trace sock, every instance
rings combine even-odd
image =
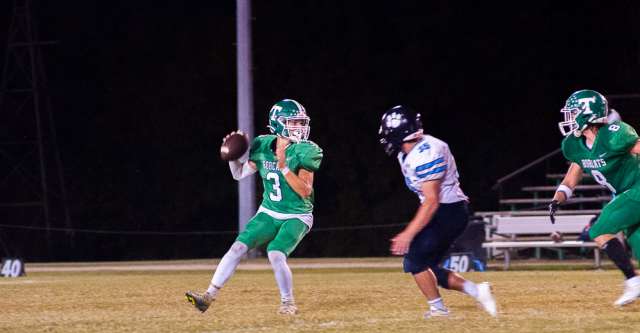
[[[613,238],[605,243],[601,249],[606,252],[608,256],[623,273],[627,280],[637,275],[631,262],[630,257],[625,250],[623,246],[617,238]]]
[[[463,292],[467,294],[474,298],[476,298],[478,297],[478,293],[477,286],[476,284],[470,281],[465,281],[463,284]]]
[[[220,288],[221,289],[230,277],[234,274],[235,270],[244,254],[248,251],[248,247],[243,243],[236,241],[232,245],[228,251],[223,257],[219,263],[213,276],[210,284],[206,292],[215,296]]]
[[[219,288],[216,286],[212,284],[210,284],[204,296],[206,297],[204,298],[213,298],[215,299],[218,293],[221,288]]]
[[[268,251],[268,257],[270,262],[272,266],[277,284],[280,291],[282,301],[294,301],[293,292],[292,274],[287,262],[287,258],[285,254],[279,251]]]
[[[442,310],[445,310],[446,308],[441,297],[431,300],[428,301],[430,308],[434,308]]]
[[[640,285],[640,276],[635,276],[629,279],[625,280],[625,284],[629,286],[635,286]]]

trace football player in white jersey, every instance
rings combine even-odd
[[[395,106],[383,114],[379,131],[380,142],[388,156],[397,156],[407,187],[418,195],[421,203],[413,218],[404,229],[391,240],[391,252],[395,255],[404,255],[404,271],[412,274],[418,287],[428,300],[429,308],[424,317],[447,316],[449,311],[443,302],[437,286],[459,291],[474,297],[491,316],[497,315],[496,304],[488,282],[477,284],[467,280],[458,274],[440,267],[440,261],[456,238],[465,231],[468,221],[468,197],[461,191],[455,160],[446,143],[432,136],[424,134],[419,114],[404,106]]]

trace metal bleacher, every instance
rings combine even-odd
[[[550,223],[547,207],[565,174],[545,171],[542,175],[527,178],[543,179],[540,184],[519,184],[514,191],[504,194],[504,183],[526,172],[536,171],[536,167],[546,161],[548,171],[550,159],[557,158],[558,162],[554,168],[565,167],[558,149],[498,180],[494,188],[499,194],[500,211],[476,212],[485,222],[485,241],[483,245],[489,258],[503,258],[504,268],[508,270],[512,257],[518,257],[518,252],[524,249],[535,249],[534,253],[526,252],[529,256],[540,258],[543,249],[556,253],[559,259],[564,259],[566,248],[581,248],[578,252],[582,255],[592,252],[596,267],[600,266],[600,254],[594,242],[578,240],[578,237],[591,220],[600,213],[602,207],[611,200],[611,195],[606,187],[599,185],[589,174],[584,174],[581,184],[575,188],[573,197],[561,207],[557,214],[557,224]],[[554,239],[550,237],[550,233],[559,233],[563,237]]]
[[[546,178],[549,183],[554,183],[554,185],[525,186],[521,187],[522,196],[515,198],[499,198],[500,205],[506,206],[512,211],[520,210],[524,205],[528,205],[532,207],[548,204],[552,199],[553,194],[565,174],[552,173],[554,174],[546,174]],[[607,188],[594,182],[593,178],[588,174],[583,174],[582,183],[575,188],[573,197],[567,202],[562,205],[566,207],[576,208],[580,210],[587,209],[598,209],[611,200],[611,196]]]

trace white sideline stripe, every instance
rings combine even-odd
[[[218,266],[214,264],[209,265],[205,264],[168,264],[146,265],[103,265],[89,266],[85,265],[79,266],[31,266],[27,263],[24,269],[28,272],[80,272],[109,271],[176,271],[195,270],[212,271]],[[316,269],[339,268],[401,268],[403,263],[399,262],[357,263],[350,262],[344,263],[289,263],[291,269]],[[252,264],[239,264],[238,270],[258,271],[259,270],[272,270],[270,263],[260,264],[250,263]]]
[[[0,278],[0,286],[5,285],[31,284],[53,283],[64,282],[67,280],[58,279],[52,280],[33,280],[29,279],[25,280],[21,277],[16,277],[18,278]]]
[[[32,284],[36,282],[37,281],[31,280],[19,280],[16,277],[15,280],[4,281],[0,281],[0,285],[6,285],[23,284]],[[6,278],[9,279],[13,279],[15,278]],[[40,282],[42,282],[41,280]]]

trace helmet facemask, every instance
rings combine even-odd
[[[564,115],[565,121],[558,123],[561,133],[565,136],[572,134],[577,137],[581,136],[583,131],[591,124],[607,123],[607,117],[599,118],[593,113],[588,113],[583,110],[575,109],[576,108],[570,109],[564,108],[560,110]]]
[[[305,115],[299,115],[297,116],[285,118],[283,136],[288,139],[296,143],[307,140],[309,136],[310,132],[310,118]]]
[[[561,111],[564,117],[564,121],[558,123],[560,131],[563,136],[567,136],[572,133],[574,133],[578,129],[578,125],[575,119],[580,110],[576,108],[562,108]]]

